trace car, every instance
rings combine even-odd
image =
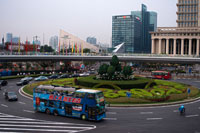
[[[80,76],[81,77],[89,76],[89,73],[83,72],[85,73],[81,73]]]
[[[58,75],[52,75],[47,78],[51,79],[57,79],[58,77]]]
[[[25,80],[30,81],[34,78],[31,77],[25,77],[20,80]]]
[[[34,79],[36,81],[43,81],[48,79],[48,78],[44,76],[40,76]]]
[[[71,77],[67,74],[64,74],[58,77],[59,78],[67,78]]]
[[[29,83],[29,81],[27,80],[21,80],[15,84],[18,86],[23,85],[25,85]]]
[[[6,92],[4,93],[5,99],[7,99],[9,101],[17,101],[18,99],[18,98],[15,92]]]
[[[81,75],[77,74],[72,74],[71,77],[79,77]]]
[[[0,80],[0,84],[1,86],[5,86],[9,83],[5,80]]]

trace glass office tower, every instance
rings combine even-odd
[[[141,22],[139,17],[138,16],[126,15],[121,15],[119,16],[113,16],[112,19],[112,47],[114,47],[122,43],[124,43],[124,53],[133,53],[137,51],[139,44],[140,46],[141,28]]]

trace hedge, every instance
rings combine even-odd
[[[99,83],[101,84],[98,84],[94,86],[93,87],[93,88],[97,88],[102,87],[109,88],[117,90],[121,90],[122,89],[117,86],[113,84]]]
[[[167,91],[166,96],[168,96],[172,94],[181,94],[182,92],[182,91],[174,89],[175,88],[171,88],[171,89]]]
[[[89,76],[87,77],[82,77],[78,78],[77,84],[82,86],[89,87],[93,87],[98,84],[103,83],[108,84],[112,84],[117,86],[122,89],[127,89],[138,88],[142,88],[142,89],[147,85],[150,80],[150,79],[143,78],[139,77],[135,77],[134,80],[112,80],[114,81],[110,80],[95,80],[95,76]]]
[[[160,88],[161,89],[152,89],[150,92],[155,96],[159,96],[160,97],[165,95],[165,91],[164,90]]]
[[[145,90],[141,89],[132,89],[130,90],[132,94],[131,98],[132,97],[141,98],[146,98],[144,97],[148,98],[146,97],[152,97],[153,95],[149,92]]]

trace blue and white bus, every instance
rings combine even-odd
[[[84,120],[93,120],[98,121],[106,117],[105,108],[105,102],[104,97],[102,92],[98,90],[84,89],[75,90],[75,88],[71,88],[57,87],[52,86],[40,85],[33,90],[33,102],[34,110],[37,111],[44,112],[47,114],[59,115],[63,116],[80,118]]]

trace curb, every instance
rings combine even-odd
[[[189,103],[193,102],[198,101],[200,100],[200,97],[192,99],[181,101],[167,103],[153,104],[124,104],[126,105],[120,104],[108,104],[108,107],[159,107],[164,106],[177,105]]]
[[[26,86],[24,86],[19,89],[19,93],[23,95],[21,96],[28,97],[30,99],[31,98],[32,100],[33,96],[29,94],[27,94],[27,93],[23,91],[23,88]]]
[[[107,104],[107,107],[156,107],[163,106],[176,105],[188,103],[200,100],[200,97],[192,99],[181,101],[167,103],[153,104]],[[34,98],[33,97],[32,95],[28,94],[27,93],[23,91],[23,88],[26,86],[24,86],[20,88],[19,92],[21,92],[22,96],[24,96],[30,99]]]

